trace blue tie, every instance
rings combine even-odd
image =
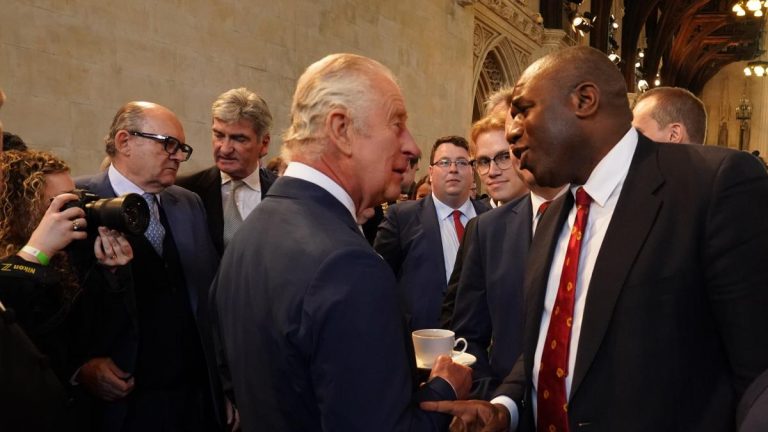
[[[148,204],[151,216],[149,226],[145,232],[145,236],[152,245],[158,255],[162,256],[163,252],[163,242],[165,234],[165,230],[160,221],[158,204],[155,195],[150,193],[144,193],[142,196]]]

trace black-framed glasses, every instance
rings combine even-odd
[[[501,170],[509,169],[512,165],[511,156],[509,150],[497,153],[493,158],[483,157],[479,157],[472,161],[473,165],[477,170],[479,175],[484,175],[488,173],[492,162]]]
[[[165,150],[168,154],[173,155],[180,151],[184,157],[181,161],[186,161],[190,159],[193,149],[192,147],[182,142],[175,137],[157,134],[148,133],[137,131],[128,131],[129,135],[137,136],[149,139],[162,144]]]
[[[471,164],[470,160],[464,159],[458,159],[454,161],[446,158],[437,160],[430,165],[435,166],[445,169],[449,169],[454,163],[458,169],[463,169],[468,168]]]

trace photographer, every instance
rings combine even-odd
[[[90,320],[81,318],[97,310],[107,292],[119,297],[131,280],[119,269],[133,258],[133,250],[122,234],[101,226],[94,232],[93,245],[74,241],[88,239],[86,215],[82,208],[66,204],[79,198],[70,192],[75,188],[67,164],[50,153],[39,151],[9,151],[0,154],[0,279],[0,312],[4,315],[0,353],[4,361],[10,350],[23,344],[13,344],[10,338],[23,339],[25,333],[34,345],[28,344],[29,357],[41,359],[37,369],[24,364],[3,362],[0,373],[0,430],[85,430],[82,424],[75,426],[74,418],[79,407],[73,406],[73,388],[69,385],[84,360],[92,355],[78,348],[99,332],[79,324]],[[32,392],[27,385],[44,381],[41,387]],[[17,324],[21,329],[5,332],[8,323]],[[26,353],[16,352],[18,358]],[[54,373],[58,381],[51,379]]]

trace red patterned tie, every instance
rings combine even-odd
[[[581,244],[584,230],[586,226],[591,198],[580,186],[576,192],[576,202],[577,210],[566,253],[556,299],[552,311],[544,348],[543,348],[537,388],[537,431],[542,432],[569,432],[567,409],[566,378],[570,372],[568,366],[571,331],[574,309],[575,295]]]
[[[460,245],[463,239],[464,231],[464,226],[460,220],[460,216],[462,215],[461,211],[457,210],[454,210],[452,214],[455,228]]]

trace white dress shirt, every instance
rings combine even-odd
[[[593,170],[583,188],[593,200],[590,206],[587,223],[582,240],[576,286],[573,323],[569,348],[568,373],[566,380],[566,393],[569,398],[577,354],[584,309],[593,270],[603,241],[608,228],[637,146],[638,134],[634,128],[630,128],[620,141],[612,148]],[[532,409],[535,417],[537,412],[536,388],[544,343],[549,326],[551,312],[555,302],[571,230],[574,224],[576,215],[576,205],[571,210],[557,240],[549,274],[533,367]],[[510,428],[516,429],[519,417],[518,408],[512,400],[504,395],[496,398],[491,402],[504,404],[510,412]],[[571,185],[568,192],[574,194],[579,185]]]
[[[458,210],[462,213],[460,219],[463,226],[466,226],[467,222],[476,216],[475,210],[471,200],[469,199],[459,207],[455,209],[443,203],[433,194],[432,194],[440,229],[446,276],[446,281],[450,280],[450,276],[453,270],[460,243],[456,230],[452,214],[454,210]]]
[[[337,199],[350,213],[354,221],[357,221],[357,217],[354,202],[349,194],[338,184],[329,177],[317,170],[305,164],[297,162],[290,162],[284,172],[284,176],[297,178],[314,184],[325,190]]]
[[[262,198],[259,171],[258,165],[256,169],[247,177],[242,179],[243,185],[235,190],[235,199],[236,205],[242,219],[244,220],[256,206],[260,203]],[[221,187],[222,203],[227,204],[231,192],[231,184],[232,178],[227,174],[221,171]]]
[[[117,196],[121,196],[130,193],[135,193],[142,195],[146,192],[131,181],[116,169],[114,165],[110,164],[107,173],[112,188]],[[158,202],[160,202],[160,198],[159,194],[154,194]]]
[[[550,200],[549,200],[534,193],[535,192],[530,192],[532,207],[532,235],[535,234],[536,229],[540,220],[542,216],[538,212],[540,205],[548,201],[552,201],[558,198],[565,193],[568,188],[564,187]]]

